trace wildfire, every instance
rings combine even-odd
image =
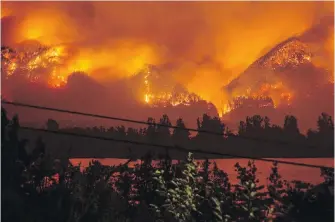
[[[277,45],[271,50],[263,56],[257,60],[243,73],[234,81],[226,86],[231,92],[232,95],[230,101],[224,101],[224,107],[223,114],[227,113],[241,106],[241,102],[251,104],[246,100],[254,100],[255,102],[253,106],[264,107],[272,106],[275,108],[281,105],[290,105],[294,95],[293,90],[286,86],[282,80],[282,73],[286,71],[293,70],[304,64],[311,63],[313,55],[310,50],[309,46],[297,38],[293,37]],[[254,75],[254,79],[250,82],[250,75]],[[259,71],[265,73],[265,75],[259,75]],[[270,98],[272,102],[268,102]]]
[[[9,76],[13,75],[13,74],[17,67],[17,64],[14,62],[10,63],[9,62],[8,69],[8,74]]]
[[[144,76],[144,82],[145,90],[144,101],[149,104],[150,103],[153,96],[150,92],[150,87],[149,83],[148,78],[150,74],[150,73],[149,69]]]
[[[39,46],[32,50],[28,50],[24,47],[20,50],[15,50],[8,48],[3,48],[1,53],[2,55],[2,64],[4,68],[4,73],[6,78],[13,76],[22,76],[32,82],[46,82],[52,87],[60,86],[66,83],[66,76],[62,75],[57,72],[57,68],[62,64],[62,59],[66,56],[64,47],[62,46],[47,47],[43,46]],[[46,76],[42,75],[46,73]]]
[[[150,80],[153,74],[149,66],[144,72],[143,76],[144,96],[144,102],[149,105],[153,107],[161,106],[161,107],[182,105],[189,106],[193,103],[195,103],[201,100],[201,98],[195,94],[194,93],[190,93],[185,90],[179,90],[179,91],[175,88],[171,91],[165,92],[167,91],[160,91],[155,93],[152,86],[154,82],[150,81]]]
[[[261,96],[255,97],[257,96],[252,97],[244,96],[241,96],[234,98],[233,101],[228,103],[228,107],[230,108],[230,111],[236,109],[240,107],[245,107],[243,106],[250,107],[255,107],[259,108],[266,107],[273,107],[274,105],[272,99],[269,97]]]
[[[232,99],[224,102],[222,106],[223,107],[221,115],[224,115],[238,108],[243,107],[255,107],[260,108],[271,107],[275,108],[282,104],[290,105],[293,96],[291,92],[286,88],[282,82],[277,82],[276,84],[272,84],[266,83],[262,84],[259,90],[252,92],[250,88],[247,89],[245,94],[239,94],[235,95]]]
[[[289,105],[298,93],[294,94],[294,90],[285,85],[285,81],[277,73],[284,73],[286,68],[296,68],[303,64],[308,64],[315,60],[308,41],[299,39],[312,25],[307,18],[311,15],[323,13],[310,13],[316,8],[321,11],[321,7],[308,6],[305,13],[300,14],[300,6],[280,7],[276,5],[273,11],[269,4],[259,4],[254,10],[250,10],[251,5],[240,9],[236,6],[222,5],[209,6],[195,4],[190,10],[167,10],[167,14],[162,10],[169,7],[148,6],[143,8],[150,11],[161,8],[158,14],[152,15],[132,6],[135,18],[129,16],[121,10],[131,8],[130,5],[107,5],[93,4],[89,7],[65,6],[49,4],[39,7],[14,7],[14,4],[1,9],[2,17],[12,15],[18,17],[14,20],[8,20],[8,33],[4,32],[9,44],[20,44],[27,41],[38,41],[39,47],[29,48],[23,47],[16,49],[5,48],[1,49],[3,74],[7,78],[20,77],[32,82],[39,82],[54,88],[65,86],[69,75],[74,72],[83,72],[102,83],[117,79],[130,79],[136,76],[140,80],[135,84],[140,85],[136,96],[142,103],[152,107],[160,107],[184,105],[188,106],[201,100],[214,104],[221,114],[226,114],[241,106],[276,107],[284,104]],[[146,64],[151,64],[159,67],[170,63],[177,70],[169,73],[172,82],[157,78],[157,74]],[[258,70],[263,69],[273,74],[274,78],[258,75],[253,76],[246,74],[243,78],[244,71],[254,66]],[[279,44],[259,59],[256,58],[267,49],[285,38],[288,39]],[[244,29],[246,18],[250,23],[250,29]],[[229,18],[231,11],[242,16]],[[267,17],[279,12],[270,23]],[[236,79],[243,79],[234,86],[229,86]],[[333,40],[326,45],[333,51]],[[230,89],[222,93],[222,86]],[[170,16],[171,20],[166,23],[166,15]],[[332,75],[328,81],[335,83]],[[280,16],[283,11],[287,12],[284,17]],[[184,89],[175,89],[178,84]],[[296,33],[298,37],[288,38]],[[248,13],[261,14],[256,16]],[[190,27],[190,32],[184,29]]]
[[[311,62],[312,54],[310,50],[308,45],[296,38],[291,38],[281,43],[275,47],[265,56],[257,61],[253,66],[260,66],[264,68],[269,68],[276,71],[284,69],[290,67],[297,67],[304,64]]]
[[[235,109],[247,104],[243,104],[245,103],[249,104],[247,106],[251,107],[251,106],[260,108],[265,107],[271,107],[275,108],[281,105],[290,105],[293,96],[291,91],[290,93],[283,85],[282,82],[275,84],[263,84],[259,91],[251,93],[249,90],[246,95],[240,95],[233,98],[233,101],[229,101],[226,107],[228,107],[224,110],[224,114],[228,113]]]
[[[72,72],[80,70],[88,70],[89,63],[85,62],[87,60],[78,60],[64,66],[64,59],[67,55],[65,46],[41,46],[33,51],[20,50],[15,51],[8,48],[2,50],[2,56],[7,78],[16,75],[24,75],[30,82],[45,82],[51,87],[55,88],[63,86],[67,83],[67,76]],[[231,101],[225,101],[219,105],[221,108],[220,116],[228,113],[239,107],[246,106],[268,107],[271,106],[276,107],[281,104],[290,104],[293,95],[284,85],[280,80],[276,84],[264,83],[260,86],[258,90],[251,90],[250,86],[245,93],[235,94]],[[159,86],[155,86],[154,77],[158,74],[153,72],[149,65],[142,73],[142,77],[143,93],[142,97],[144,103],[153,107],[162,107],[183,105],[188,106],[203,99],[199,96],[186,90],[175,90],[173,87],[161,89]],[[278,64],[287,64],[287,59],[291,59],[293,64],[297,65],[298,58],[302,59],[301,62],[309,61],[311,57],[300,56],[296,54],[290,55],[291,49],[285,46],[283,50],[279,50],[280,53],[275,52],[266,60],[261,61],[265,67],[278,67]],[[297,43],[289,45],[292,47],[297,47]],[[40,74],[47,72],[46,77]]]

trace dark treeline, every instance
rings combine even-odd
[[[60,128],[58,123],[54,120],[50,119],[46,122],[46,127],[50,130],[88,135],[108,138],[169,146],[180,147],[190,149],[199,149],[211,152],[217,152],[256,157],[291,158],[334,157],[334,123],[331,116],[322,112],[317,121],[318,128],[315,130],[309,130],[306,136],[299,131],[298,124],[298,120],[293,116],[286,116],[282,127],[271,123],[269,118],[256,115],[251,117],[247,117],[245,121],[241,121],[237,133],[233,134],[219,118],[206,115],[197,119],[197,128],[200,132],[189,132],[182,119],[178,119],[174,125],[178,127],[177,129],[171,129],[159,125],[171,126],[172,124],[168,116],[164,115],[157,122],[152,118],[147,119],[148,125],[143,128],[128,128],[121,126],[107,128],[101,127],[82,128],[78,127],[66,128]],[[146,153],[150,151],[156,157],[160,154],[165,153],[165,149],[157,147],[92,139],[27,131],[28,130],[20,131],[20,137],[28,139],[35,139],[41,135],[44,141],[48,144],[49,150],[54,154],[67,152],[72,157],[82,158],[86,157],[107,158],[128,158],[130,154],[138,158]],[[175,150],[170,150],[169,153],[173,158],[181,158],[186,154]],[[223,158],[223,156],[213,156],[201,154],[195,154],[195,158]],[[220,134],[225,134],[225,136],[210,134],[200,131],[208,131]]]
[[[299,181],[289,182],[280,177],[277,164],[274,163],[266,186],[259,184],[257,177],[257,169],[254,163],[250,162],[244,167],[236,163],[235,168],[237,175],[238,183],[234,184],[229,181],[228,175],[215,164],[206,160],[201,166],[195,162],[191,154],[187,155],[185,159],[174,164],[168,153],[157,162],[156,166],[152,161],[152,157],[149,153],[141,158],[141,162],[133,168],[128,167],[129,162],[118,166],[103,166],[97,161],[91,162],[89,166],[83,170],[71,164],[68,158],[57,159],[45,151],[47,147],[39,138],[29,152],[27,148],[27,140],[19,138],[20,125],[17,117],[7,118],[6,112],[2,109],[1,122],[1,203],[2,211],[1,220],[5,222],[89,222],[93,221],[102,222],[108,221],[123,222],[181,222],[185,221],[200,222],[256,222],[261,221],[286,222],[327,222],[334,221],[334,171],[330,169],[321,169],[321,173],[324,177],[324,182],[316,186]],[[56,127],[55,122],[49,121],[49,127]]]

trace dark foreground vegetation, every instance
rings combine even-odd
[[[274,164],[266,186],[260,185],[256,176],[257,169],[253,162],[244,167],[237,163],[235,167],[237,174],[238,184],[232,184],[229,180],[228,175],[214,164],[207,161],[200,165],[194,161],[190,153],[183,161],[173,164],[167,152],[157,164],[152,164],[152,157],[149,153],[143,157],[141,163],[132,168],[128,167],[129,162],[118,166],[104,166],[95,161],[82,171],[79,166],[70,165],[69,159],[55,159],[47,153],[43,142],[40,138],[30,153],[26,151],[26,140],[20,140],[18,136],[19,125],[18,118],[8,119],[4,110],[2,110],[1,142],[2,148],[1,163],[2,197],[2,221],[9,222],[72,222],[114,221],[118,222],[183,221],[205,222],[216,221],[269,221],[326,222],[334,221],[333,170],[321,169],[321,173],[324,177],[324,183],[315,186],[297,181],[288,182],[282,179],[278,171],[277,163]]]
[[[139,129],[130,127],[120,126],[107,128],[101,127],[79,128],[81,127],[61,128],[55,120],[48,119],[47,124],[47,129],[67,133],[72,133],[122,140],[134,141],[140,143],[154,144],[166,146],[181,147],[187,149],[199,149],[211,152],[222,153],[228,153],[243,156],[281,158],[323,158],[327,157],[332,158],[334,155],[334,123],[332,117],[324,113],[322,113],[317,120],[317,129],[308,131],[306,135],[299,131],[298,120],[293,116],[286,116],[283,127],[273,124],[268,117],[264,117],[257,115],[251,117],[247,117],[245,121],[241,121],[239,127],[238,132],[232,133],[224,123],[218,118],[209,116],[205,114],[201,119],[197,119],[197,133],[185,130],[186,126],[182,119],[178,119],[176,124],[172,124],[168,116],[164,114],[158,122],[151,118],[148,119],[148,126]],[[165,153],[165,150],[158,147],[101,140],[75,137],[71,136],[56,135],[48,133],[33,132],[24,130],[20,132],[20,138],[25,138],[31,140],[35,140],[39,137],[43,137],[49,151],[56,155],[68,152],[70,150],[69,156],[73,158],[128,158],[130,151],[133,157],[139,158],[150,151],[156,158],[159,153]],[[184,159],[184,153],[173,150],[168,154],[174,159]],[[218,156],[199,154],[195,154],[195,159],[214,158],[224,158],[224,156]],[[168,129],[172,125],[179,127],[175,129]],[[217,134],[209,134],[203,131],[213,132]],[[270,143],[262,140],[275,141]]]

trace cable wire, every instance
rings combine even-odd
[[[232,133],[222,133],[205,130],[201,130],[192,128],[184,128],[176,126],[171,126],[163,124],[157,123],[151,123],[144,121],[135,120],[115,117],[96,114],[87,113],[81,112],[62,109],[57,108],[47,107],[16,102],[12,102],[4,100],[2,100],[2,103],[5,104],[16,106],[36,109],[52,111],[77,115],[86,116],[104,119],[115,120],[125,122],[135,123],[138,124],[153,125],[161,127],[166,127],[172,129],[177,129],[189,131],[193,132],[210,134],[215,135],[233,137],[240,139],[251,140],[267,143],[274,143],[284,145],[292,145],[303,146],[309,148],[317,148],[317,146],[310,145],[292,142],[276,140],[270,140],[262,138],[252,137],[240,135],[236,135]]]

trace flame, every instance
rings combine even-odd
[[[148,104],[150,103],[153,96],[150,92],[150,87],[149,83],[148,78],[150,74],[150,70],[149,72],[148,70],[144,76],[144,84],[145,88],[144,101]]]
[[[290,37],[302,34],[329,11],[333,14],[333,3],[254,3],[248,2],[230,3],[193,3],[186,6],[158,3],[142,3],[146,7],[139,7],[127,3],[94,3],[87,5],[79,3],[37,3],[30,7],[22,7],[24,3],[10,4],[6,2],[1,9],[1,18],[8,15],[14,15],[18,17],[19,24],[13,28],[15,33],[11,37],[18,43],[28,40],[37,40],[43,47],[32,52],[23,50],[12,53],[6,52],[2,53],[4,67],[7,78],[17,75],[21,75],[33,82],[42,82],[53,88],[65,86],[69,75],[74,72],[83,72],[100,81],[130,78],[146,68],[148,64],[155,65],[174,63],[179,67],[171,73],[171,78],[187,90],[180,92],[174,92],[173,87],[156,91],[157,87],[150,77],[152,73],[148,70],[140,81],[144,88],[139,96],[142,103],[152,106],[167,106],[188,105],[200,100],[204,100],[215,105],[222,115],[230,112],[247,100],[259,100],[260,106],[269,106],[268,97],[272,100],[271,105],[277,107],[283,104],[290,104],[294,97],[294,90],[289,88],[280,79],[275,82],[261,84],[256,87],[249,83],[242,90],[231,95],[222,95],[221,88],[229,83],[261,56],[278,43]],[[288,65],[297,65],[312,62],[333,71],[333,59],[325,60],[333,54],[333,32],[324,45],[330,53],[316,61],[310,52],[302,54],[301,58],[291,54],[301,50],[309,51],[307,45],[294,41],[281,49],[263,65],[273,70]],[[334,84],[333,74],[328,80]],[[95,72],[104,68],[104,73]],[[244,27],[248,20],[248,28]],[[167,15],[170,19],[166,20]]]
[[[40,77],[29,78],[34,72],[42,68],[46,69],[48,68],[52,69],[49,74],[49,76],[47,81],[50,87],[59,87],[67,83],[67,78],[71,73],[80,71],[89,75],[97,67],[106,66],[106,63],[119,73],[120,73],[119,77],[129,77],[138,71],[146,67],[146,64],[151,62],[155,63],[157,60],[154,55],[154,51],[150,46],[142,45],[129,50],[132,44],[128,42],[121,45],[128,47],[124,48],[120,47],[113,52],[109,52],[106,50],[102,50],[97,52],[89,49],[81,49],[78,54],[68,55],[67,51],[69,50],[65,45],[52,46],[42,46],[34,51],[19,51],[15,53],[2,52],[2,56],[9,59],[6,76],[11,76],[17,69],[27,70],[27,77],[34,81]]]
[[[13,74],[17,67],[17,64],[14,62],[13,62],[9,64],[8,69],[8,76],[14,75]]]
[[[283,84],[284,83],[280,81],[274,84],[265,83],[260,86],[259,90],[255,91],[251,91],[251,87],[247,89],[245,94],[241,93],[234,94],[231,100],[226,100],[221,104],[222,108],[222,112],[220,115],[221,117],[240,107],[245,106],[262,108],[267,107],[271,107],[276,108],[281,105],[290,105],[292,101],[293,96],[293,92],[292,92]]]
[[[312,56],[312,54],[310,50],[308,45],[299,41],[295,39],[291,40],[286,41],[290,41],[275,51],[273,54],[271,54],[269,58],[264,58],[267,59],[263,62],[262,66],[265,68],[269,68],[275,70],[279,68],[284,68],[288,66],[291,66],[296,67],[302,64],[305,64],[311,62]]]
[[[201,97],[200,97],[193,93],[190,93],[184,90],[185,91],[180,92],[172,90],[170,93],[170,91],[166,92],[167,91],[154,92],[151,87],[153,83],[150,80],[152,73],[148,67],[144,72],[143,78],[144,92],[143,101],[148,105],[155,107],[159,106],[163,107],[170,106],[175,106],[182,105],[189,106],[193,103],[195,103],[201,100]]]
[[[45,47],[40,46],[36,49],[32,51],[25,51],[25,49],[16,51],[11,51],[6,49],[2,51],[2,56],[5,60],[1,62],[3,62],[6,78],[10,77],[15,74],[19,75],[23,75],[29,80],[33,82],[40,81],[44,81],[40,78],[44,77],[38,74],[43,69],[48,70],[50,72],[46,81],[50,86],[54,87],[59,86],[66,83],[66,76],[59,73],[57,73],[57,66],[61,65],[62,59],[66,54],[63,46]]]

